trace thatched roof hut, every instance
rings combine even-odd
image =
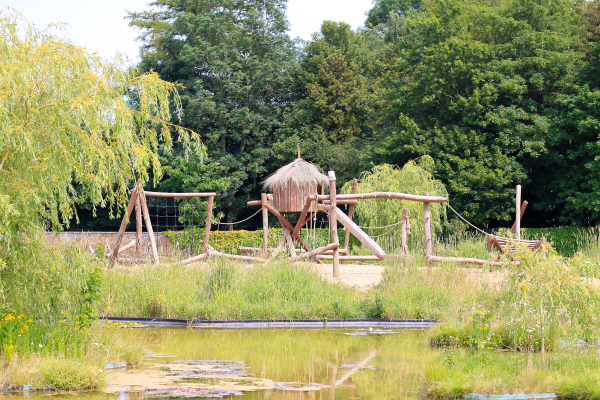
[[[264,187],[273,191],[273,206],[281,212],[287,214],[300,213],[304,205],[306,197],[315,194],[323,194],[323,189],[328,183],[328,176],[321,173],[316,166],[304,160],[299,157],[291,163],[280,168],[263,182]]]

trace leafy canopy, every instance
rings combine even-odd
[[[372,171],[366,171],[360,177],[356,193],[385,192],[396,192],[420,195],[427,191],[430,196],[442,196],[447,194],[446,187],[438,180],[434,179],[434,160],[428,156],[424,156],[418,159],[407,162],[401,169],[396,166],[387,164],[373,166]],[[355,207],[355,213],[359,218],[361,226],[378,227],[395,224],[401,220],[404,208],[408,208],[411,222],[411,233],[408,237],[408,244],[421,244],[424,236],[423,213],[423,203],[405,200],[367,199],[359,202]],[[441,233],[443,225],[446,219],[446,203],[430,203],[432,230],[436,233]],[[377,235],[390,231],[389,234],[400,237],[401,224],[391,229],[365,230],[372,235]],[[342,189],[342,193],[350,193],[352,182],[347,182]]]
[[[73,216],[75,202],[86,200],[95,206],[126,202],[128,195],[128,188],[136,179],[147,180],[149,169],[159,178],[161,171],[156,151],[160,141],[171,147],[173,128],[186,149],[202,157],[204,149],[197,135],[193,132],[171,124],[170,99],[180,116],[180,102],[175,84],[163,81],[154,73],[139,75],[127,69],[124,59],[106,61],[52,33],[52,27],[43,31],[37,30],[14,13],[0,12],[0,220],[2,224],[1,246],[7,246],[22,233],[33,235],[46,223],[58,229]]]
[[[200,133],[208,148],[209,162],[219,164],[206,172],[213,182],[225,176],[229,177],[229,184],[220,192],[217,204],[231,221],[253,193],[258,192],[260,179],[267,174],[274,132],[280,125],[280,113],[287,102],[290,90],[288,71],[295,58],[293,44],[286,32],[289,26],[285,16],[285,0],[157,0],[150,3],[150,10],[129,14],[131,25],[140,29],[143,44],[141,68],[145,71],[156,71],[163,79],[183,85],[180,91],[184,113],[182,124]],[[183,171],[186,165],[172,166]]]

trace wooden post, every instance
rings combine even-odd
[[[268,265],[281,251],[285,245],[286,243],[286,239],[284,238],[282,238],[278,246],[277,247],[271,254],[267,259],[264,264],[264,265]]]
[[[267,194],[265,193],[261,193],[262,214],[263,222],[263,249],[266,253],[268,249],[268,232],[269,228],[268,223],[268,211],[265,205],[267,202]]]
[[[214,196],[210,196],[208,199],[207,213],[206,217],[205,226],[205,231],[203,245],[203,251],[204,253],[208,253],[209,240],[211,227],[211,223],[212,213],[214,201]]]
[[[349,244],[350,232],[346,229],[345,228],[345,233],[344,244],[343,248],[347,250],[348,250],[349,246]],[[351,194],[356,194],[357,192],[357,179],[353,179],[352,186]],[[351,220],[352,218],[355,205],[353,204],[349,204],[348,216]],[[346,263],[345,259],[341,262],[346,265]]]
[[[423,202],[424,212],[424,223],[425,239],[427,263],[428,266],[432,266],[433,261],[429,261],[431,256],[433,256],[433,247],[431,225],[431,221],[430,202]],[[429,192],[423,192],[423,196],[429,196]]]
[[[521,206],[521,185],[517,185],[516,190],[516,210],[515,231],[515,238],[519,241],[521,237],[520,232]]]
[[[410,229],[409,222],[409,212],[408,208],[404,208],[403,211],[402,223],[401,230],[401,238],[402,254],[406,256],[410,255],[409,254],[407,243],[407,238],[408,230]]]
[[[489,234],[486,235],[487,240],[488,250],[488,258],[490,259],[494,258],[495,254],[494,253],[494,245],[493,236]]]
[[[142,252],[142,223],[143,225],[142,219],[142,215],[141,204],[139,196],[137,197],[135,206],[136,216],[136,257],[141,260]]]
[[[521,220],[528,205],[528,202],[526,201],[525,200],[522,204],[520,212]],[[510,232],[514,234],[516,229],[516,221],[515,221],[512,226]]]
[[[336,181],[335,171],[329,171],[328,174],[330,186],[330,219],[329,219],[332,242],[337,245],[333,252],[333,277],[339,277],[339,240],[337,232],[337,214]]]
[[[282,226],[284,233],[284,237],[286,240],[290,253],[291,257],[294,258],[297,256],[295,248],[295,245],[290,232],[285,226]]]
[[[270,204],[266,204],[266,208],[280,221],[281,225],[286,227],[290,232],[294,232],[294,228],[291,224],[285,217],[283,214],[282,214]],[[298,241],[303,248],[307,251],[310,251],[310,249],[298,234],[295,236],[292,234],[294,240]],[[285,244],[285,238],[284,241]]]
[[[139,195],[138,190],[134,188],[124,216],[123,217],[122,222],[120,227],[111,259],[113,262],[118,260],[119,248],[127,226],[130,217],[132,213],[137,200]]]
[[[154,262],[158,265],[159,263],[159,259],[156,242],[151,222],[146,200],[143,191],[140,194],[140,199],[142,208],[142,212],[146,227],[149,237],[152,249]]]

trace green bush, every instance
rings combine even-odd
[[[240,247],[262,247],[263,235],[263,230],[249,231],[244,230],[224,231],[213,231],[209,235],[209,244],[217,250],[234,254],[241,254]],[[191,253],[201,253],[201,242],[204,236],[204,229],[193,228],[189,228],[183,231],[172,231],[160,232],[164,235],[167,236],[173,245],[180,248],[189,248]],[[319,228],[314,230],[314,247],[321,247],[331,243],[329,229]],[[283,236],[283,228],[271,228],[269,231],[269,247],[276,247]],[[313,247],[313,230],[302,230],[300,234],[303,239],[309,246]],[[349,249],[360,246],[360,242],[352,235],[350,234]],[[344,242],[345,231],[342,229],[338,229],[338,237],[341,244]]]
[[[554,248],[561,255],[567,257],[571,256],[580,250],[578,240],[585,228],[577,227],[550,227],[548,228],[522,228],[522,236],[526,239],[538,239],[545,237],[547,241],[551,243]]]
[[[54,358],[43,362],[39,367],[39,372],[46,384],[56,390],[75,391],[97,389],[103,387],[106,381],[106,377],[101,370],[94,366],[88,365],[69,359]]]
[[[522,239],[535,240],[544,237],[561,256],[568,257],[572,256],[577,252],[582,250],[589,245],[590,238],[595,233],[595,228],[577,227],[568,226],[570,227],[556,227],[534,228],[521,228],[521,235]],[[498,230],[494,233],[504,236],[509,235],[507,228],[503,228]]]

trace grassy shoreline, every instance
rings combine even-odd
[[[58,307],[41,302],[42,296],[31,292],[41,310],[52,309],[54,313],[35,327],[28,321],[28,334],[22,337],[26,316],[3,314],[0,323],[0,343],[5,364],[0,373],[2,387],[30,386],[69,390],[96,390],[104,385],[105,374],[98,371],[107,363],[123,361],[134,363],[142,358],[145,350],[119,341],[119,329],[94,323],[94,315],[161,318],[238,320],[242,319],[383,318],[430,319],[443,320],[444,324],[425,334],[421,346],[441,347],[417,370],[428,396],[443,399],[461,398],[467,393],[496,394],[551,391],[566,399],[600,399],[600,359],[593,348],[562,348],[556,344],[562,339],[573,344],[582,339],[594,344],[598,328],[599,292],[596,278],[600,276],[600,258],[595,246],[567,259],[552,252],[548,258],[529,252],[518,253],[521,267],[494,271],[466,269],[454,264],[427,269],[423,257],[416,257],[408,267],[402,262],[386,262],[381,283],[365,292],[323,278],[310,265],[279,260],[268,266],[241,264],[223,259],[212,259],[199,265],[137,266],[110,269],[97,258],[90,260],[88,255],[63,248],[63,257],[56,262],[55,288],[69,287],[72,302],[64,289],[57,291]],[[457,253],[478,256],[483,251],[480,241],[466,235],[446,244],[441,250],[450,255]],[[74,264],[78,272],[78,287],[69,280]],[[58,315],[59,306],[70,311]],[[567,372],[561,365],[570,365]]]

